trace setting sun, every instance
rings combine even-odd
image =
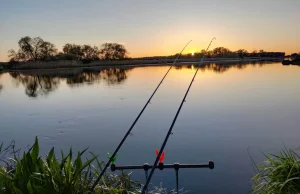
[[[195,52],[191,52],[192,56],[193,56]]]

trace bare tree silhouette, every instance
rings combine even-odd
[[[29,61],[29,60],[33,61],[44,60],[56,54],[57,50],[55,47],[55,45],[49,42],[45,41],[41,38],[39,37],[32,38],[28,36],[21,38],[18,43],[19,47],[19,51],[12,50],[12,49],[8,51],[8,56],[10,57],[10,61]]]
[[[125,46],[122,45],[117,43],[106,43],[102,44],[100,49],[100,53],[102,57],[102,59],[109,60],[113,60],[122,59],[126,58],[129,53],[128,52],[125,47]]]

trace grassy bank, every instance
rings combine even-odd
[[[55,61],[35,61],[13,64],[7,64],[4,66],[6,70],[20,70],[41,69],[48,69],[67,68],[90,67],[105,67],[128,66],[148,66],[152,65],[171,64],[175,59],[154,59],[144,60],[132,59],[130,60],[104,60],[92,61],[89,63],[83,63],[80,61],[75,60]],[[211,63],[222,63],[243,62],[247,62],[264,61],[268,60],[272,61],[276,60],[281,62],[282,58],[265,57],[246,57],[244,58],[208,58],[202,62],[206,64]],[[181,63],[197,63],[201,59],[195,58],[189,59],[180,59],[176,62]]]
[[[298,154],[292,150],[286,149],[277,155],[265,155],[267,160],[263,163],[258,166],[258,171],[257,175],[253,178],[254,184],[253,188],[255,193],[262,194],[268,194],[266,193],[275,194],[296,194],[300,193],[300,158]]]

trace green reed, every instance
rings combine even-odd
[[[52,148],[45,158],[39,157],[39,143],[37,137],[33,146],[28,151],[23,153],[22,157],[18,157],[16,153],[12,152],[11,158],[1,157],[1,153],[7,153],[9,149],[3,149],[3,144],[0,145],[0,194],[37,194],[41,193],[46,194],[81,194],[86,193],[96,177],[101,170],[104,163],[99,161],[96,156],[91,153],[92,158],[83,160],[83,155],[87,150],[87,149],[77,153],[74,158],[74,153],[71,148],[68,154],[61,153],[61,158],[59,161],[55,155],[54,147]],[[140,185],[130,179],[130,175],[125,173],[118,174],[113,174],[107,173],[100,182],[94,192],[99,194],[126,193],[138,193]]]
[[[254,193],[265,194],[265,193],[276,194],[295,194],[300,193],[300,157],[296,152],[289,149],[282,150],[278,155],[265,155],[267,160],[258,166],[258,171],[257,175],[253,177],[254,185],[253,184]]]

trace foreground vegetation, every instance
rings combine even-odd
[[[87,150],[80,152],[79,151],[75,157],[72,148],[68,154],[61,153],[61,158],[58,160],[53,147],[45,158],[39,157],[39,146],[38,139],[36,139],[34,144],[28,151],[23,153],[22,157],[18,157],[18,150],[16,151],[13,143],[5,149],[3,149],[3,145],[0,146],[1,161],[0,170],[0,193],[7,194],[15,193],[16,194],[39,194],[37,193],[50,194],[77,194],[86,193],[102,168],[103,162],[98,161],[97,156],[92,154],[92,158],[85,161],[83,161],[83,155]],[[107,173],[95,189],[95,193],[103,194],[118,193],[137,193],[140,188],[140,184],[131,180],[129,174],[122,173],[118,175]],[[12,157],[9,160],[8,156]]]
[[[54,148],[53,147],[44,159],[39,154],[39,143],[37,137],[33,146],[20,157],[20,149],[16,150],[14,141],[4,149],[3,142],[0,146],[0,194],[86,194],[98,176],[105,164],[99,161],[97,156],[90,152],[91,158],[89,159],[84,159],[87,151],[86,149],[76,154],[70,149],[69,153],[66,154],[62,152],[59,159],[56,157]],[[136,194],[140,193],[142,185],[135,181],[131,180],[130,173],[126,173],[122,172],[118,174],[107,172],[106,173],[95,188],[94,193],[97,194]],[[176,194],[175,190],[168,191],[161,186],[159,187],[154,186],[151,190],[148,191],[149,194]],[[179,193],[188,193],[182,189],[181,189]]]
[[[39,143],[36,137],[34,145],[20,157],[20,150],[16,150],[13,141],[8,147],[4,148],[3,144],[0,145],[0,194],[37,194],[41,193],[46,194],[83,194],[87,193],[90,187],[96,179],[104,164],[98,160],[97,156],[91,153],[91,158],[83,160],[84,156],[88,149],[78,152],[75,157],[72,149],[65,155],[62,151],[59,159],[56,157],[54,148],[53,147],[44,159],[39,154]],[[262,194],[270,193],[271,194],[293,194],[300,193],[300,156],[294,151],[286,149],[276,155],[265,155],[267,160],[261,164],[257,166],[258,172],[253,178],[253,193]],[[135,194],[140,193],[141,184],[132,180],[129,174],[122,172],[119,174],[114,174],[107,172],[96,187],[94,193],[99,194]],[[168,193],[164,188],[155,186],[153,190],[148,192],[150,194],[164,194]],[[182,190],[180,193],[187,193]],[[175,193],[174,191],[170,191],[169,193]]]
[[[254,193],[265,194],[269,193],[272,194],[300,194],[300,158],[298,154],[294,151],[288,149],[284,149],[280,154],[276,155],[264,155],[267,159],[266,161],[258,166],[258,171],[257,175],[253,178],[254,184]]]

